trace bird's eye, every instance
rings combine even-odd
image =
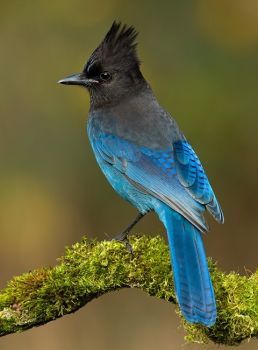
[[[102,72],[100,75],[101,80],[103,81],[107,81],[111,79],[111,74],[108,72]]]

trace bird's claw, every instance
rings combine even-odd
[[[133,250],[132,246],[129,241],[128,238],[128,236],[123,234],[124,235],[119,234],[119,235],[112,239],[119,242],[125,245],[126,249],[130,252],[129,253],[133,255]]]

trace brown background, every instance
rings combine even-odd
[[[13,276],[37,267],[55,264],[55,259],[63,253],[65,246],[79,240],[83,234],[104,239],[106,234],[114,235],[134,217],[136,211],[116,195],[106,182],[95,163],[85,132],[85,121],[89,104],[88,96],[82,89],[60,86],[55,82],[66,75],[80,70],[84,62],[115,18],[135,25],[140,32],[139,41],[144,74],[151,83],[162,105],[174,115],[201,158],[224,210],[226,221],[223,227],[211,221],[211,233],[205,237],[208,255],[217,260],[221,269],[243,272],[257,268],[258,188],[257,183],[258,161],[257,113],[258,101],[258,1],[227,0],[205,1],[135,1],[38,0],[34,1],[0,0],[0,177],[1,287]],[[125,290],[118,293],[112,293],[94,301],[75,314],[22,334],[8,336],[0,340],[1,350],[20,349],[100,349],[178,349],[183,343],[183,334],[172,305],[151,298],[136,290]],[[163,228],[151,214],[136,228],[136,232],[163,234]],[[240,347],[249,350],[257,348],[257,342],[252,341]],[[208,345],[207,349],[215,349],[214,345]],[[189,345],[189,349],[201,348]]]

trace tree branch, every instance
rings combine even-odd
[[[171,302],[176,303],[169,256],[168,248],[164,240],[160,236],[152,238],[146,236],[138,237],[134,236],[129,239],[135,253],[131,255],[121,243],[114,241],[93,241],[86,238],[66,250],[65,256],[59,259],[59,264],[52,268],[41,268],[14,278],[10,281],[5,289],[0,292],[0,335],[3,336],[11,333],[20,332],[33,327],[41,325],[70,313],[74,312],[95,298],[105,293],[121,288],[139,288],[151,295]],[[218,270],[215,263],[210,260],[209,265],[217,299],[218,317],[215,326],[208,328],[198,325],[191,325],[182,319],[183,325],[187,333],[186,340],[194,342],[207,342],[211,340],[216,343],[231,345],[239,344],[244,339],[258,336],[258,270],[250,276],[244,276],[234,273],[225,274]]]

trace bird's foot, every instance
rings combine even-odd
[[[115,240],[124,244],[126,248],[129,252],[130,253],[133,255],[133,249],[129,241],[128,236],[129,232],[123,232],[121,233],[112,239]]]
[[[128,251],[132,254],[133,254],[133,249],[128,239],[128,236],[133,227],[143,218],[146,213],[138,213],[137,217],[134,220],[126,229],[114,238],[112,239],[124,244]]]

